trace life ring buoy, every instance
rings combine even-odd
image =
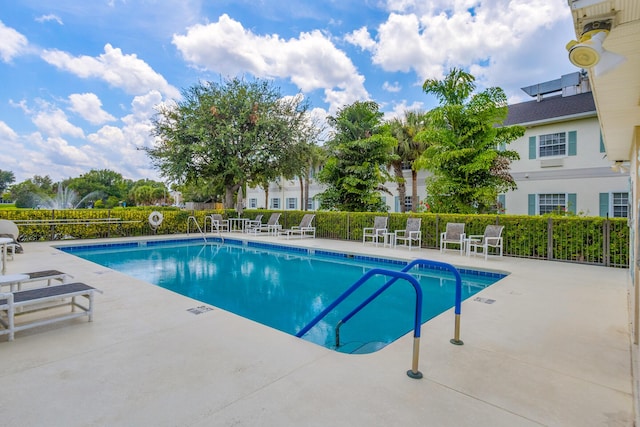
[[[157,211],[153,211],[149,216],[148,220],[150,225],[153,229],[157,229],[161,224],[163,220],[163,214]]]

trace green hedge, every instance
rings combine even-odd
[[[506,215],[473,215],[414,213],[407,214],[393,213],[357,213],[326,211],[317,211],[314,223],[317,237],[342,240],[362,241],[362,228],[372,226],[375,215],[389,215],[388,230],[404,229],[408,215],[422,218],[422,248],[439,248],[440,233],[444,231],[448,222],[464,222],[466,235],[482,235],[486,226],[490,224],[504,225],[504,253],[508,256],[578,262],[619,267],[629,267],[629,230],[626,219],[620,218],[609,219],[597,217],[554,217]],[[0,218],[18,221],[74,219],[85,223],[81,224],[30,225],[19,224],[21,241],[33,241],[96,238],[166,234],[198,233],[196,222],[187,219],[193,216],[201,228],[210,228],[209,214],[220,213],[226,218],[238,216],[234,210],[183,211],[176,208],[137,207],[131,208],[64,210],[0,210]],[[283,211],[280,222],[284,229],[299,224],[306,211]],[[152,211],[161,211],[164,218],[158,230],[153,230],[148,223],[148,218]],[[274,210],[245,210],[243,217],[252,219],[262,213],[264,223]],[[106,224],[94,222],[108,217],[118,223]]]

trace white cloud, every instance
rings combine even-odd
[[[363,50],[370,50],[375,47],[376,43],[371,37],[369,32],[366,27],[363,27],[350,33],[345,36],[345,40],[350,43],[361,48]]]
[[[250,73],[255,76],[263,78],[287,78],[305,92],[321,89],[325,90],[325,101],[331,104],[332,109],[338,108],[347,103],[368,99],[369,95],[364,87],[364,78],[344,52],[336,48],[330,39],[317,30],[300,34],[298,38],[282,39],[276,34],[260,36],[255,34],[225,14],[220,17],[217,23],[191,26],[185,35],[174,35],[173,42],[186,60],[195,65],[228,76]]]
[[[56,22],[60,25],[64,25],[62,21],[57,15],[53,14],[46,14],[48,15],[43,15],[34,19],[38,22],[41,23],[52,21]]]
[[[383,90],[393,93],[399,92],[403,89],[402,88],[399,82],[390,83],[387,81],[385,81],[382,86]]]
[[[386,21],[378,26],[375,39],[376,45],[371,48],[373,62],[388,72],[416,72],[419,83],[428,78],[442,78],[449,68],[455,67],[473,69],[479,81],[496,81],[509,76],[497,75],[496,71],[505,71],[509,69],[527,69],[535,66],[535,61],[542,61],[539,66],[548,67],[543,49],[552,50],[547,46],[540,45],[539,41],[551,27],[569,17],[569,11],[564,0],[493,0],[480,2],[476,0],[436,0],[428,2],[413,0],[388,0],[387,9],[392,11]],[[564,40],[555,40],[551,46],[558,45],[556,51],[563,51]],[[522,64],[513,64],[513,57],[523,60]],[[540,51],[540,55],[532,55],[532,50]],[[522,81],[522,76],[518,76],[518,80]]]
[[[15,57],[25,53],[28,47],[28,41],[26,37],[12,28],[5,26],[0,20],[0,58],[5,62],[10,62]]]
[[[84,138],[84,133],[82,129],[70,123],[65,113],[61,110],[57,108],[50,108],[46,108],[38,112],[32,117],[32,121],[40,131],[49,137],[58,137],[62,135],[66,135],[77,138]]]
[[[404,99],[403,101],[398,103],[394,103],[392,111],[385,113],[384,120],[391,120],[396,118],[400,118],[404,117],[406,111],[424,111],[424,104],[421,102],[414,102],[408,105]]]
[[[105,52],[97,57],[83,56],[74,57],[68,53],[57,50],[44,50],[41,57],[47,62],[59,68],[70,72],[82,78],[98,78],[104,80],[112,86],[120,88],[129,94],[137,95],[156,90],[171,98],[180,99],[180,92],[165,80],[163,76],[157,73],[144,61],[140,59],[134,54],[126,55],[118,48],[113,48],[110,44],[106,44],[104,48]]]
[[[90,123],[96,125],[102,124],[106,122],[116,120],[116,118],[102,109],[102,103],[98,96],[92,93],[86,93],[82,94],[73,94],[68,97],[71,104],[68,110],[75,112]]]
[[[0,120],[0,141],[4,141],[8,140],[15,141],[18,137],[18,136],[15,131],[4,122]]]

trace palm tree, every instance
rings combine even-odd
[[[408,164],[411,166],[412,180],[412,211],[416,212],[418,204],[417,178],[418,168],[416,160],[420,158],[422,154],[427,148],[426,144],[416,139],[416,135],[426,129],[428,125],[427,120],[427,115],[421,111],[405,111],[403,118],[397,118],[392,121],[391,128],[393,136],[397,139],[398,143],[395,149],[395,153],[398,158],[391,163],[398,181],[398,192],[401,202],[400,206],[401,212],[405,212],[404,200],[406,193],[406,189],[403,174],[403,164]]]

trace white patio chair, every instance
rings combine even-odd
[[[417,247],[420,248],[421,246],[421,218],[408,218],[407,221],[405,230],[396,230],[394,238],[395,238],[395,245],[396,247],[399,241],[403,242],[405,246],[408,246],[410,251],[414,247],[413,243],[417,241]]]
[[[503,240],[501,235],[504,228],[504,226],[494,225],[488,225],[485,229],[484,235],[470,235],[468,239],[469,249],[468,253],[474,255],[478,254],[478,249],[481,249],[487,261],[489,253],[489,248],[493,248],[498,251],[498,256],[503,256]]]
[[[465,223],[447,223],[446,227],[446,231],[441,233],[440,244],[440,249],[441,253],[445,251],[448,247],[448,245],[458,245],[461,256],[464,252],[465,246],[465,233],[464,231],[465,227]]]
[[[387,231],[388,216],[376,216],[374,219],[374,223],[373,227],[363,227],[363,244],[365,244],[367,239],[368,238],[377,245],[380,240],[384,241],[384,235]]]

